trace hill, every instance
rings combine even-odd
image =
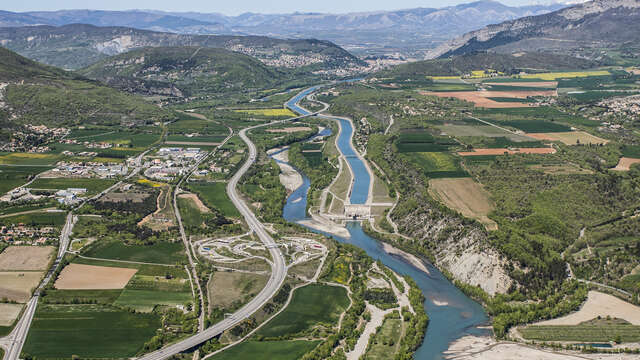
[[[42,26],[10,27],[0,28],[0,44],[24,56],[47,64],[70,69],[79,69],[90,65],[109,56],[144,47],[191,46],[209,48],[221,48],[242,53],[256,58],[267,65],[284,68],[310,70],[327,70],[361,66],[362,62],[347,51],[328,41],[300,39],[296,40],[287,40],[258,36],[189,35],[142,30],[124,27],[102,27],[80,24],[61,26]]]
[[[570,50],[616,48],[627,46],[636,47],[640,38],[640,0],[595,0],[542,15],[526,17],[485,27],[449,41],[428,54],[430,58],[445,57],[476,51],[489,50],[505,53],[523,51],[547,51],[566,52]]]
[[[244,54],[221,49],[194,47],[151,47],[134,50],[105,59],[77,72],[89,78],[100,80],[113,87],[131,92],[148,95],[166,95],[180,97],[187,97],[208,94],[215,92],[243,91],[266,88],[276,84],[283,77],[284,73]]]
[[[389,70],[380,72],[371,76],[382,78],[393,78],[397,80],[403,80],[428,76],[458,76],[470,73],[475,70],[485,70],[490,69],[507,74],[514,74],[524,70],[544,71],[592,68],[600,64],[593,61],[562,55],[532,52],[532,53],[505,54],[482,52],[475,52],[448,58],[427,60],[403,64],[397,66]]]
[[[24,124],[59,126],[98,124],[102,125],[139,124],[171,120],[175,115],[171,112],[160,108],[145,101],[141,98],[123,93],[66,71],[37,63],[4,48],[0,47],[0,128],[6,131]]]

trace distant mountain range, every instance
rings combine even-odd
[[[48,12],[30,12],[22,13],[0,12],[0,27],[43,25],[58,26],[79,23],[101,26],[122,26],[157,31],[185,34],[262,35],[281,38],[312,38],[330,40],[355,53],[387,54],[396,51],[419,57],[427,49],[431,49],[440,43],[453,37],[484,26],[518,18],[548,13],[566,6],[561,4],[524,6],[518,7],[507,6],[495,1],[478,1],[470,3],[441,8],[418,8],[402,10],[338,14],[306,13],[280,14],[265,14],[247,13],[236,16],[227,16],[215,13],[177,12],[164,12],[149,10],[111,11],[89,10],[64,10]]]
[[[487,26],[479,30],[473,31],[446,42],[428,54],[428,58],[445,57],[473,52],[490,50],[494,52],[513,53],[524,51],[540,51],[584,54],[586,49],[590,49],[592,54],[599,53],[593,51],[608,48],[638,48],[640,43],[640,0],[595,0],[573,6],[543,15],[531,16]]]
[[[194,35],[157,32],[124,27],[100,27],[82,24],[52,26],[46,25],[0,28],[0,45],[31,59],[47,64],[68,69],[82,68],[113,55],[144,47],[177,46],[188,46],[208,48],[219,48],[239,52],[253,57],[270,66],[311,71],[327,71],[333,69],[341,69],[363,65],[362,61],[340,47],[328,41],[299,39],[287,40],[258,36]]]

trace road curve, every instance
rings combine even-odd
[[[229,181],[227,185],[227,193],[232,202],[243,216],[247,224],[268,249],[273,260],[273,265],[271,275],[266,285],[256,297],[232,315],[204,330],[190,337],[179,342],[145,355],[138,359],[143,360],[162,360],[194,347],[216,336],[238,324],[250,316],[270,300],[275,294],[283,283],[287,273],[286,263],[284,258],[273,239],[266,230],[264,226],[256,217],[237,192],[237,185],[239,181],[257,159],[257,151],[255,145],[247,136],[247,131],[262,127],[295,120],[317,114],[315,113],[307,113],[302,116],[258,125],[242,129],[238,135],[247,145],[249,150],[248,159]],[[299,98],[301,93],[305,96],[315,88],[306,89],[293,99]]]

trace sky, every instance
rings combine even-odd
[[[152,0],[25,0],[21,1],[2,1],[5,3],[0,5],[0,10],[23,12],[24,11],[74,9],[126,10],[131,9],[149,9],[171,11],[179,11],[214,12],[229,15],[237,15],[244,12],[269,13],[314,12],[339,13],[361,11],[391,10],[420,7],[443,7],[471,1],[451,0],[332,0],[310,1],[288,0]],[[551,2],[547,0],[500,0],[503,4],[515,6]]]

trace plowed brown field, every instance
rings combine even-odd
[[[79,264],[70,264],[62,270],[55,284],[56,289],[76,290],[95,289],[120,289],[124,288],[133,275],[137,272],[137,269],[98,266]]]

